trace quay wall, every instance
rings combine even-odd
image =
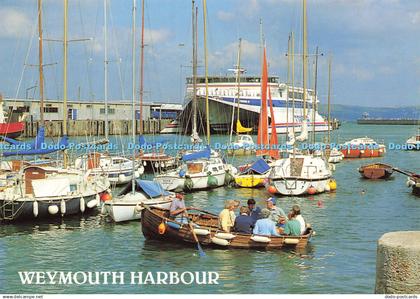
[[[415,125],[420,123],[420,120],[410,119],[359,119],[358,121],[357,119],[357,124],[370,125]]]
[[[68,136],[103,136],[105,132],[105,120],[69,120],[67,128]],[[127,135],[132,134],[132,120],[111,120],[108,125],[109,131],[109,135]],[[143,132],[146,134],[150,134],[159,133],[166,125],[173,120],[167,119],[150,119],[148,120],[143,120]],[[53,137],[62,136],[63,130],[63,121],[59,120],[45,121],[45,134],[49,137]],[[21,137],[35,137],[40,124],[39,120],[32,122],[26,122],[25,130]],[[140,134],[140,121],[136,120],[136,133]]]
[[[380,294],[420,294],[420,231],[401,231],[397,232],[390,232],[383,235],[378,241],[376,267],[376,282],[375,293]]]

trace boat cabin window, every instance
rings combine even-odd
[[[192,174],[197,173],[198,173],[202,172],[203,168],[203,163],[188,163],[187,165],[188,173]]]

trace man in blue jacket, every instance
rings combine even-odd
[[[239,216],[235,218],[234,231],[240,233],[251,234],[255,223],[252,217],[250,216],[249,215],[249,211],[248,207],[242,206],[240,209],[240,216]]]

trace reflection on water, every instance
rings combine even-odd
[[[405,185],[406,177],[393,173],[394,179],[386,181],[361,180],[357,168],[371,160],[346,160],[338,165],[334,175],[338,184],[338,192],[306,197],[278,197],[278,206],[287,211],[295,204],[299,204],[306,221],[312,225],[317,234],[305,250],[299,252],[291,251],[268,251],[230,250],[204,248],[207,256],[203,258],[198,257],[196,246],[185,247],[179,244],[167,244],[151,240],[144,240],[139,221],[121,224],[115,224],[101,217],[98,213],[80,217],[76,216],[57,221],[17,224],[0,224],[0,293],[209,293],[372,293],[375,277],[376,240],[384,233],[390,231],[420,229],[420,201]],[[177,286],[127,285],[73,286],[46,285],[33,287],[21,285],[17,271],[40,271],[218,271],[221,285]],[[265,199],[269,196],[264,189],[249,189],[219,188],[207,192],[203,191],[185,195],[186,204],[219,213],[226,199],[240,199],[244,206],[248,198],[254,198],[259,206],[265,206]],[[404,127],[367,127],[346,124],[340,132],[342,141],[367,134],[376,139],[384,138],[386,142],[404,142],[409,130]],[[375,159],[401,168],[419,172],[418,166],[414,165],[419,153],[388,151],[386,158]],[[232,161],[237,165],[247,162],[248,157],[237,157]],[[223,139],[219,136],[215,136],[215,142]]]

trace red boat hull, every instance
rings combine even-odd
[[[382,157],[385,153],[386,152],[382,149],[363,149],[365,150],[357,149],[343,149],[340,151],[344,154],[344,158],[365,158],[378,157]]]
[[[0,135],[2,136],[6,136],[10,138],[16,138],[18,137],[24,132],[25,128],[25,122],[13,122],[11,123],[0,123]]]

